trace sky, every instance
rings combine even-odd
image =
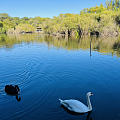
[[[1,0],[0,3],[0,13],[8,13],[10,16],[15,17],[34,17],[38,16],[43,17],[48,17],[52,18],[54,16],[58,16],[59,14],[66,13],[70,13],[79,14],[81,9],[93,7],[97,5],[100,5],[102,2],[104,5],[106,0]]]

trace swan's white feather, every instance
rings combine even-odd
[[[84,113],[89,112],[89,108],[81,102],[77,100],[72,99],[68,100],[63,100],[59,99],[61,104],[65,107],[71,111],[79,113]]]

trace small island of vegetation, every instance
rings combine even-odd
[[[113,37],[118,36],[120,32],[120,0],[107,0],[106,3],[106,5],[101,4],[100,6],[96,6],[91,8],[87,8],[81,11],[80,14],[60,14],[59,16],[51,18],[43,18],[39,17],[31,18],[25,17],[21,18],[17,17],[11,17],[6,13],[1,13],[0,16],[0,33],[3,34],[3,33],[8,34],[30,33],[34,33],[36,32],[48,34],[57,35],[76,36],[76,37],[80,36],[89,35],[94,35],[108,37],[108,36]]]

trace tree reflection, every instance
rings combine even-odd
[[[0,45],[1,49],[3,47],[7,49],[10,49],[14,47],[14,45],[18,44],[27,43],[45,43],[50,47],[54,46],[58,48],[63,48],[69,50],[78,50],[83,49],[81,50],[86,50],[90,49],[90,56],[92,55],[92,51],[97,51],[106,54],[116,55],[116,56],[120,57],[120,40],[119,36],[118,38],[94,38],[93,36],[92,41],[90,37],[72,38],[73,37],[57,36],[44,35],[34,34],[25,34],[23,35],[0,35]]]

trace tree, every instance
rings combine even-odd
[[[0,28],[3,28],[3,23],[0,23]]]
[[[112,10],[114,9],[115,10],[119,8],[120,8],[120,0],[109,0],[111,1],[107,0],[106,3],[107,9]]]
[[[3,20],[8,18],[10,16],[6,13],[0,13],[0,21],[4,21]]]
[[[28,33],[26,32],[30,33],[29,32],[31,33],[35,31],[35,27],[31,26],[33,25],[27,24],[18,24],[20,25],[16,26],[16,32],[21,33],[23,32]]]

